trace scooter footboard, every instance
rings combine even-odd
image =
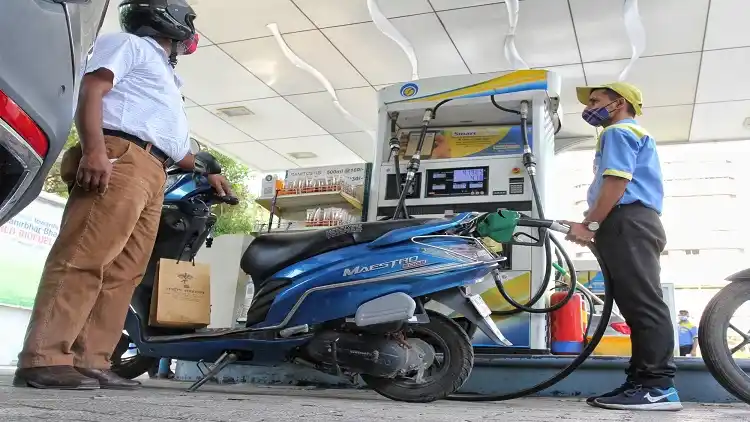
[[[431,294],[431,299],[437,302],[452,309],[466,318],[479,328],[490,339],[499,345],[508,346],[512,346],[512,342],[508,341],[491,318],[491,311],[480,295],[469,294],[464,287],[458,287]]]

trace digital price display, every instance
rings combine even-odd
[[[489,167],[478,167],[476,168],[443,169],[427,170],[427,178],[426,197],[451,196],[465,196],[488,195],[488,181]]]
[[[481,169],[458,169],[453,171],[453,182],[480,182],[484,181],[485,175],[484,171],[480,168]]]

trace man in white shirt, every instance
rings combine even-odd
[[[61,176],[71,187],[59,234],[47,258],[13,385],[63,389],[137,388],[141,383],[120,378],[110,370],[110,356],[120,338],[132,293],[144,274],[155,241],[162,206],[165,169],[175,163],[184,169],[193,170],[197,162],[189,150],[188,124],[180,91],[180,82],[173,69],[178,55],[193,53],[197,46],[197,36],[193,22],[196,16],[185,0],[124,0],[120,6],[120,22],[124,33],[103,35],[97,41],[88,62],[80,93],[76,122],[82,143],[66,152],[61,163]],[[219,196],[232,195],[227,182],[221,175],[210,175],[209,180]]]

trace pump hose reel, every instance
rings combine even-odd
[[[493,272],[496,286],[505,300],[515,308],[513,310],[502,312],[493,311],[493,315],[510,315],[523,312],[538,313],[550,313],[567,304],[576,291],[576,272],[572,261],[559,240],[543,228],[539,228],[540,235],[534,244],[524,242],[514,243],[545,247],[545,256],[546,266],[544,280],[540,288],[526,304],[517,303],[506,291],[497,271]],[[589,247],[599,263],[604,280],[605,298],[601,316],[593,335],[580,354],[567,366],[554,376],[535,385],[515,392],[497,395],[454,395],[446,399],[455,401],[499,401],[515,399],[537,393],[561,381],[578,368],[593,352],[601,340],[609,324],[614,302],[611,293],[611,281],[609,273],[592,243]],[[398,219],[402,215],[406,218],[410,218],[406,210],[405,201],[419,167],[422,149],[429,124],[435,118],[437,110],[452,99],[447,99],[440,102],[432,109],[427,109],[424,116],[417,148],[407,167],[407,174],[403,188],[400,182],[401,176],[398,157],[400,146],[395,146],[396,138],[395,134],[397,115],[391,117],[391,130],[392,134],[391,147],[395,166],[397,191],[399,199],[393,218]],[[520,111],[505,108],[499,105],[492,95],[491,100],[494,106],[503,111],[520,115],[521,130],[524,150],[523,162],[528,174],[539,219],[544,219],[544,210],[536,182],[536,161],[528,141],[528,115],[529,105],[527,101],[522,101]],[[555,305],[545,308],[537,308],[533,307],[545,294],[552,275],[552,243],[555,247],[556,254],[564,260],[571,276],[571,283],[566,297]],[[591,315],[595,312],[592,306]]]

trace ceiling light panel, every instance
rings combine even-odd
[[[224,104],[206,107],[212,112],[223,118],[238,129],[258,140],[285,138],[326,134],[327,132],[282,97],[256,100],[238,103]],[[218,109],[228,107],[236,107],[243,106],[253,111],[254,115],[234,118],[226,118],[219,113]]]

